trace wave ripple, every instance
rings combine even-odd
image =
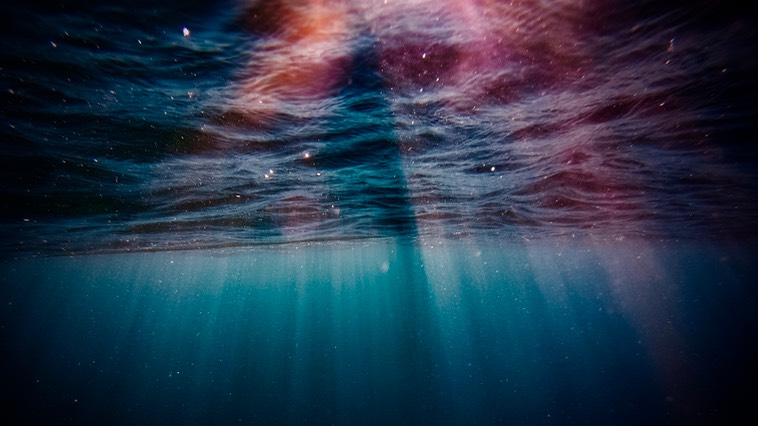
[[[8,254],[188,248],[364,238],[493,236],[518,240],[569,235],[589,235],[600,238],[754,238],[758,220],[756,151],[750,140],[755,120],[756,28],[746,11],[706,2],[661,5],[657,2],[492,2],[460,1],[366,2],[220,2],[109,4],[73,8],[32,3],[0,6],[4,18],[0,97],[2,123],[2,250]]]

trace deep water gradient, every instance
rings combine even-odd
[[[722,1],[271,0],[87,2],[35,0],[0,4],[0,371],[3,415],[17,424],[691,424],[757,423],[751,389],[755,376],[757,322],[754,314],[758,209],[758,158],[755,146],[758,25],[751,9]]]
[[[277,424],[691,424],[719,422],[739,415],[754,418],[750,394],[744,392],[754,371],[756,322],[753,308],[755,292],[748,278],[756,274],[754,247],[715,247],[696,244],[633,242],[612,245],[570,242],[531,245],[449,241],[425,248],[388,242],[325,244],[249,250],[169,252],[29,259],[4,265],[1,287],[4,395],[9,410],[27,423],[122,424],[210,423]]]

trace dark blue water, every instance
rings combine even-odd
[[[33,259],[3,265],[0,319],[3,347],[3,403],[25,423],[121,424],[211,423],[278,424],[713,424],[733,417],[755,418],[749,388],[755,369],[755,292],[749,277],[755,275],[755,248],[650,243],[530,245],[459,241],[424,248],[386,243],[325,243],[296,247],[106,255]]]
[[[745,387],[753,385],[756,326],[753,310],[758,212],[758,157],[755,145],[758,26],[752,9],[722,2],[392,0],[288,1],[231,0],[180,2],[4,2],[0,7],[0,306],[4,406],[27,423],[115,424],[213,423],[418,424],[714,424],[735,416],[755,419]]]

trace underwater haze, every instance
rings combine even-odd
[[[79,1],[4,2],[0,7],[0,363],[4,412],[22,424],[717,424],[734,419],[756,422],[749,390],[756,372],[758,325],[754,314],[758,210],[758,152],[755,148],[758,24],[753,9],[722,1],[359,0]]]

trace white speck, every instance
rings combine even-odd
[[[309,159],[310,157],[310,153],[306,152],[304,155],[305,160],[306,159]]]
[[[425,59],[427,55],[426,53],[422,53],[422,58]]]
[[[496,169],[493,165],[490,170],[492,171],[490,172],[494,172]]]
[[[142,43],[142,41],[138,39],[137,41],[139,42],[137,43],[141,45]]]
[[[320,177],[322,173],[321,172],[317,172],[316,175],[317,176],[319,176]]]
[[[183,32],[183,36],[186,37],[190,36],[190,31],[187,27],[183,27],[182,32]]]
[[[53,48],[57,48],[57,44],[55,42],[51,41],[50,40],[50,44]]]

